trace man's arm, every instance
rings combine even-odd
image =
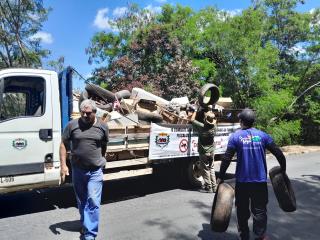
[[[61,142],[59,151],[60,159],[60,184],[63,184],[65,181],[65,176],[68,176],[69,174],[69,169],[66,163],[67,153],[67,151],[64,143],[62,142]]]
[[[106,153],[107,145],[103,143],[101,147],[101,152],[103,157],[107,157],[105,155]]]
[[[221,180],[222,182],[225,177],[226,172],[228,168],[235,153],[235,149],[228,147],[226,151],[222,160],[220,168],[219,177],[220,180],[219,183]]]
[[[273,142],[271,144],[267,145],[267,149],[275,156],[279,163],[282,171],[285,172],[286,170],[286,159],[283,153],[279,147]]]
[[[200,122],[196,120],[192,120],[191,122],[193,127],[197,130],[204,128],[204,123]]]
[[[106,158],[107,143],[109,142],[109,129],[107,124],[104,124],[104,139],[102,141],[101,146],[101,150],[102,156]]]

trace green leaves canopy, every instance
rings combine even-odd
[[[0,68],[17,67],[38,67],[42,65],[42,58],[48,56],[49,51],[42,49],[40,45],[40,39],[33,36],[42,28],[42,22],[46,20],[49,9],[44,8],[43,5],[42,0],[1,0],[0,3]]]
[[[209,82],[219,85],[222,96],[231,96],[236,108],[252,107],[256,109],[258,116],[258,126],[274,135],[277,142],[283,144],[301,141],[309,142],[320,141],[319,136],[311,137],[309,129],[319,131],[319,91],[317,85],[304,94],[304,90],[319,82],[320,36],[320,10],[316,9],[309,13],[296,12],[296,6],[304,2],[296,0],[260,0],[255,2],[252,6],[235,15],[212,7],[205,8],[197,12],[188,7],[164,5],[161,13],[154,15],[137,7],[131,8],[124,17],[114,20],[119,32],[97,33],[88,49],[89,60],[102,64],[94,73],[92,81],[107,83],[110,88],[124,87],[132,84],[146,86],[157,94],[169,98],[177,96],[177,93],[191,95],[193,91],[187,89]]]

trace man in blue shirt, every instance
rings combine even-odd
[[[253,231],[255,234],[257,240],[262,239],[267,239],[266,235],[267,219],[267,206],[268,200],[267,177],[266,150],[267,148],[277,159],[281,167],[282,171],[286,172],[286,160],[281,150],[276,145],[271,137],[264,132],[252,127],[255,120],[255,113],[250,109],[244,109],[239,115],[241,129],[231,135],[228,144],[227,149],[220,167],[220,176],[217,183],[223,181],[227,169],[236,151],[237,155],[236,177],[235,196],[235,203],[237,211],[238,229],[240,235],[240,239],[245,240],[250,240],[248,222],[250,216],[250,210],[253,216]]]

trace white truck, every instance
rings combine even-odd
[[[5,69],[0,71],[0,194],[4,193],[48,187],[58,186],[60,178],[59,146],[61,139],[61,131],[72,118],[73,103],[72,94],[72,68],[68,68],[59,74],[53,71],[34,69]],[[200,185],[202,180],[197,170],[198,159],[197,146],[197,135],[189,124],[162,124],[140,125],[126,126],[110,127],[110,140],[107,150],[107,163],[104,170],[104,180],[110,180],[152,174],[154,169],[159,165],[171,163],[171,166],[179,166],[179,172],[183,168],[183,173],[192,185]],[[216,161],[224,153],[229,134],[239,128],[234,112],[231,110],[224,113],[230,120],[218,122],[218,133],[215,139],[216,145]]]

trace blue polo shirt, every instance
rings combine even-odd
[[[273,142],[273,139],[266,133],[257,129],[253,128],[243,129],[237,131],[231,135],[228,144],[228,148],[236,149],[237,155],[236,178],[237,182],[267,182],[267,174],[266,155],[265,150],[267,146]]]

